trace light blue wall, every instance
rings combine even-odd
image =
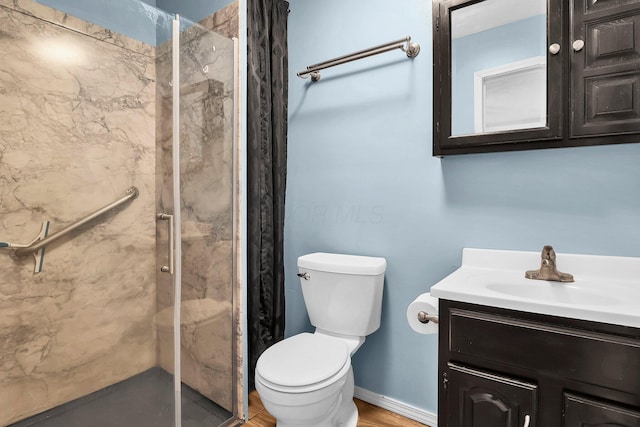
[[[539,15],[456,39],[452,40],[452,112],[452,135],[474,134],[474,73],[480,70],[494,67],[537,56],[544,56],[546,52],[546,15]],[[464,61],[456,61],[457,58],[464,58]]]
[[[311,330],[296,274],[296,257],[318,250],[386,257],[388,262],[381,328],[369,337],[353,359],[357,386],[435,413],[437,398],[437,337],[414,334],[405,320],[408,303],[459,266],[462,248],[469,247],[539,251],[544,244],[553,244],[558,252],[640,256],[640,144],[458,156],[441,159],[432,157],[432,59],[430,2],[371,0],[365,5],[357,0],[328,0],[321,2],[292,0],[289,21],[289,128],[285,247],[287,336]],[[405,36],[410,35],[423,47],[419,57],[409,61],[399,50],[322,71],[322,81],[313,84],[294,75],[308,65]]]

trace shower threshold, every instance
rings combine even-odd
[[[126,380],[13,424],[7,427],[173,427],[174,415],[173,376],[160,368],[155,367]],[[182,383],[182,427],[208,427],[220,425],[231,417],[231,413]]]

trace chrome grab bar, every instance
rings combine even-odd
[[[168,240],[168,256],[169,266],[163,265],[160,269],[161,272],[172,274],[174,273],[174,220],[173,222],[174,217],[173,215],[162,213],[157,213],[157,219],[162,220],[168,221],[168,229],[169,233]]]
[[[320,80],[320,70],[328,68],[387,52],[396,49],[400,49],[406,53],[407,57],[414,58],[419,54],[420,50],[419,44],[411,41],[411,36],[406,37],[398,40],[348,54],[315,64],[307,66],[307,69],[297,73],[297,77],[306,78],[311,77],[314,82]]]
[[[128,201],[134,199],[138,196],[139,192],[136,187],[130,187],[127,191],[127,195],[100,209],[80,220],[45,238],[33,242],[29,245],[12,250],[11,255],[14,258],[20,258],[35,253],[47,245],[64,236],[72,231],[98,217]],[[17,247],[19,245],[13,245],[13,247]]]

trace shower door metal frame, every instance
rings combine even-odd
[[[174,273],[173,277],[174,295],[174,317],[173,321],[174,341],[174,427],[181,427],[181,316],[181,296],[182,258],[181,245],[182,241],[181,230],[181,204],[180,181],[180,63],[180,15],[176,14],[172,24],[172,103],[173,107],[172,116],[173,127],[172,132],[173,192],[173,199],[174,213],[173,217],[174,231]]]

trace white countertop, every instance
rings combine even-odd
[[[464,248],[461,267],[432,287],[430,293],[438,298],[563,317],[594,321],[640,328],[640,258],[568,254],[557,253],[556,264],[560,272],[572,274],[575,281],[570,283],[525,279],[525,271],[540,269],[541,258],[539,252],[491,250]]]

